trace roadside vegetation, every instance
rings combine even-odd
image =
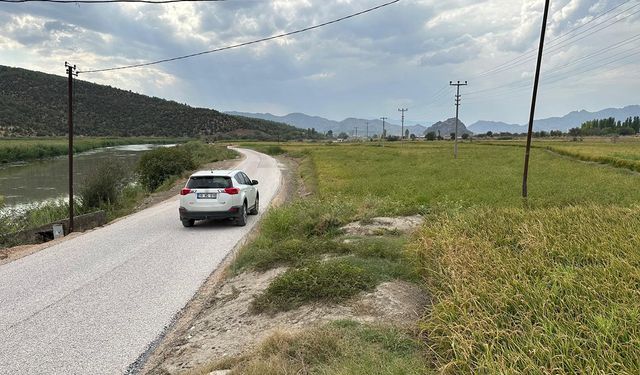
[[[233,368],[232,374],[256,375],[281,374],[372,374],[387,375],[396,374],[421,375],[430,372],[423,358],[423,353],[426,349],[425,345],[402,330],[384,326],[372,326],[346,320],[339,320],[324,326],[297,333],[281,332],[275,333],[263,342],[256,350],[241,357],[223,360],[190,372],[189,375],[204,375],[216,370]]]
[[[28,161],[54,157],[68,154],[68,139],[63,137],[54,138],[50,137],[42,138],[0,138],[0,164],[5,163],[23,161]],[[74,141],[74,153],[87,151],[98,148],[122,145],[135,144],[164,144],[181,143],[187,140],[183,138],[143,138],[139,137],[119,138],[115,137],[103,138],[94,138],[77,137]]]
[[[145,153],[141,158],[136,171],[129,171],[117,160],[111,160],[97,166],[95,170],[81,181],[74,207],[75,214],[79,215],[104,210],[107,214],[108,221],[131,213],[144,197],[158,190],[169,189],[180,178],[190,171],[204,164],[235,157],[236,153],[220,145],[208,145],[198,141],[192,141],[175,147],[154,149]],[[69,207],[67,199],[55,199],[36,205],[26,210],[4,210],[0,219],[0,247],[16,245],[11,234],[20,231],[37,227],[68,218]]]
[[[278,334],[244,356],[211,366],[233,369],[234,373],[278,373],[272,369],[283,365],[278,358],[287,358],[295,362],[290,369],[305,373],[421,373],[430,372],[473,373],[562,373],[601,372],[634,373],[640,372],[640,331],[635,323],[640,316],[640,237],[637,233],[640,176],[626,169],[604,167],[548,152],[544,147],[532,149],[528,202],[520,197],[523,148],[462,143],[458,159],[453,159],[451,142],[396,144],[326,145],[280,144],[290,157],[298,158],[299,171],[313,194],[270,211],[263,220],[259,237],[241,251],[232,267],[233,275],[246,270],[260,271],[282,266],[290,267],[254,300],[254,313],[274,314],[309,303],[341,303],[362,291],[373,290],[381,281],[399,279],[417,283],[431,294],[434,305],[427,307],[418,325],[420,332],[404,331],[398,333],[402,340],[421,340],[409,369],[399,353],[389,352],[383,372],[378,362],[362,362],[348,356],[327,356],[302,369],[307,358],[296,360],[286,350],[271,352],[264,349]],[[378,216],[398,216],[422,214],[427,223],[412,237],[393,232],[371,237],[344,237],[339,227],[357,220],[367,221]],[[363,329],[381,334],[390,327],[349,324],[327,342],[309,344],[316,350],[337,345]],[[286,336],[288,342],[316,336],[323,330],[335,330],[335,323]],[[617,143],[607,150],[617,153],[637,152]],[[568,145],[578,152],[589,152],[589,142]],[[274,145],[260,144],[256,148],[266,149]]]

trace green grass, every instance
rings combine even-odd
[[[68,154],[68,138],[58,137],[48,137],[46,138],[0,138],[0,164],[9,162],[26,161],[53,157]],[[149,143],[154,144],[181,143],[186,139],[178,138],[143,138],[139,137],[121,138],[78,137],[74,139],[74,153],[86,151],[93,149],[112,146],[134,144],[145,144]]]
[[[474,208],[440,216],[429,223],[413,246],[426,282],[436,301],[432,309],[423,319],[424,334],[434,353],[435,367],[442,372],[465,373],[640,373],[640,233],[640,207],[583,206],[564,208],[548,208],[531,210],[515,209]]]
[[[189,372],[192,375],[207,374],[216,369],[232,369],[231,374],[261,375],[302,374],[347,375],[420,375],[429,373],[422,356],[424,345],[407,332],[390,327],[369,325],[344,320],[334,322],[320,327],[297,333],[277,332],[272,334],[261,343],[259,347],[244,356],[220,360]]]
[[[355,265],[347,259],[339,259],[323,262],[315,262],[296,268],[288,270],[271,282],[267,289],[260,295],[255,298],[252,304],[253,312],[270,312],[288,310],[298,307],[310,301],[340,302],[364,290],[370,290],[376,285],[376,276],[371,268]]]
[[[288,155],[302,159],[300,173],[313,188],[313,196],[272,210],[265,218],[259,238],[240,252],[233,271],[262,270],[281,265],[293,267],[256,301],[267,311],[286,309],[313,301],[337,301],[374,286],[381,281],[397,278],[419,282],[433,294],[433,306],[421,320],[422,337],[429,349],[421,349],[429,361],[414,363],[410,369],[425,373],[424,362],[432,372],[459,373],[640,373],[640,352],[640,224],[640,176],[621,163],[622,168],[583,162],[577,154],[608,155],[634,162],[639,153],[632,139],[612,144],[601,141],[569,142],[538,142],[531,155],[528,201],[523,201],[520,195],[524,151],[519,142],[497,144],[462,143],[458,159],[453,159],[451,142],[388,144],[383,148],[369,145],[282,145]],[[391,235],[344,244],[337,228],[349,222],[384,215],[404,215],[417,213],[425,215],[427,224],[415,238]],[[238,368],[270,369],[262,366],[268,357],[248,357]],[[352,290],[342,289],[341,276],[347,281],[353,275],[371,275],[366,281],[346,282],[358,287]],[[353,274],[347,277],[331,267],[336,261],[349,266]],[[325,359],[309,373],[323,373],[334,359]],[[568,158],[549,151],[547,147],[572,148]],[[358,370],[364,373],[379,373],[371,362]],[[338,259],[322,263],[322,256],[328,254]],[[344,366],[361,363],[351,357]],[[319,279],[322,292],[313,289]]]
[[[298,146],[291,149],[306,150],[313,160],[320,196],[329,200],[336,196],[353,198],[362,202],[380,199],[370,209],[375,214],[398,215],[423,212],[438,205],[469,207],[479,205],[486,205],[494,207],[522,207],[521,190],[524,151],[517,147],[495,147],[465,143],[461,145],[458,159],[452,158],[452,143],[446,142],[403,146],[395,145],[382,148],[365,145],[360,146],[318,147]],[[640,191],[635,188],[640,180],[628,171],[596,167],[574,160],[559,157],[541,149],[533,149],[531,157],[528,206],[533,207],[555,207],[594,202],[617,204],[631,204],[640,200]]]

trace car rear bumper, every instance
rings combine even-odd
[[[183,207],[180,207],[179,210],[180,220],[196,220],[217,219],[236,218],[241,216],[242,212],[241,210],[242,206],[232,206],[229,210],[223,211],[189,211]]]

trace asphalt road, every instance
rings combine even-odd
[[[198,223],[194,228],[183,228],[178,217],[178,196],[111,224],[0,267],[0,374],[120,374],[143,353],[149,344],[160,335],[178,311],[182,309],[235,245],[249,233],[257,221],[257,216],[250,216],[246,227],[237,227],[227,222]],[[237,165],[251,178],[259,180],[261,214],[276,193],[281,183],[281,173],[274,158],[249,150],[241,150],[247,157]]]

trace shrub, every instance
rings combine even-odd
[[[137,171],[140,177],[140,181],[148,190],[153,191],[159,187],[165,180],[173,176],[180,175],[183,171],[195,169],[196,165],[190,153],[183,147],[177,146],[172,148],[159,148],[145,153],[141,158],[138,164]]]
[[[101,165],[85,178],[79,192],[79,196],[83,205],[87,208],[99,208],[105,205],[110,205],[116,203],[123,188],[127,182],[127,173],[123,164],[115,159],[112,159]]]

